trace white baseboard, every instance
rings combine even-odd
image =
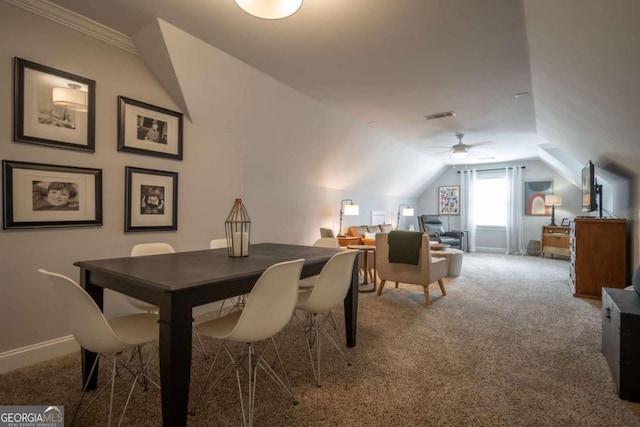
[[[502,253],[502,254],[506,253],[506,248],[486,247],[476,247],[476,252],[498,253]]]
[[[71,334],[70,336],[63,337],[12,350],[0,353],[0,374],[2,374],[24,367],[45,361],[77,351],[79,351],[80,347]]]

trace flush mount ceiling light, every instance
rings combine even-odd
[[[246,12],[256,17],[264,19],[281,19],[293,15],[301,6],[303,0],[235,0],[237,5]]]
[[[69,83],[67,88],[61,87],[52,88],[52,101],[54,105],[63,106],[71,110],[82,112],[88,112],[87,97],[87,92],[80,90],[81,86],[73,83]]]

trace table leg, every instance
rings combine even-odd
[[[97,363],[93,374],[89,379],[89,375],[92,367],[98,356],[98,354],[81,348],[82,380],[83,388],[86,383],[87,385],[87,390],[92,390],[96,388],[97,384],[99,365],[99,360]],[[104,295],[103,288],[90,283],[88,272],[84,269],[81,269],[80,274],[80,284],[95,302],[102,312],[103,308],[103,297]]]
[[[358,301],[358,295],[359,277],[357,256],[352,271],[352,279],[351,286],[344,301],[345,330],[347,347],[354,347],[356,344],[357,311]]]
[[[375,251],[368,249],[364,249],[364,265],[365,273],[364,271],[365,281],[363,284],[368,284],[367,278],[370,273],[369,266],[369,259],[368,255],[369,251],[372,251],[374,255],[374,270],[375,268]],[[374,273],[372,285],[372,289],[359,289],[359,292],[364,292],[368,293],[377,291],[376,290],[377,285],[376,280],[376,274]]]
[[[192,315],[190,306],[181,306],[178,302],[171,300],[171,294],[167,294],[160,307],[159,336],[159,353],[163,426],[186,426],[188,407],[192,350]]]

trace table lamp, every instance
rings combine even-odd
[[[558,195],[546,195],[545,198],[545,205],[547,206],[551,206],[552,208],[551,223],[548,225],[552,226],[556,226],[555,219],[555,206],[562,206],[562,197]]]

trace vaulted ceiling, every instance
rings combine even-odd
[[[629,169],[639,158],[637,122],[640,66],[640,3],[635,0],[522,0],[393,0],[305,0],[299,11],[289,18],[274,21],[258,19],[245,13],[231,0],[51,0],[55,3],[132,37],[157,17],[217,48],[398,143],[404,144],[445,165],[497,162],[539,157],[540,153],[561,152],[580,163],[590,159],[604,163],[616,162]],[[457,143],[456,133],[464,133],[463,142],[472,146],[468,158],[455,159],[448,148]],[[455,116],[429,121],[424,116],[454,110]]]

